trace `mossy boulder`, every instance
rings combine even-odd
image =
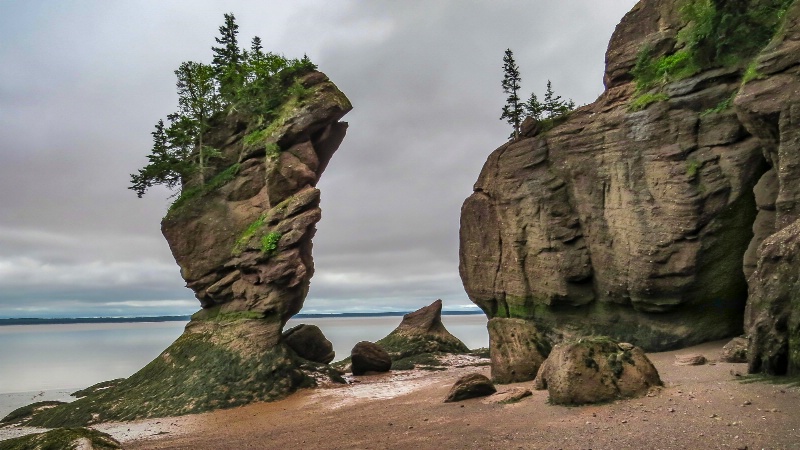
[[[472,398],[488,396],[495,393],[496,389],[490,379],[484,375],[477,373],[472,373],[463,376],[456,381],[447,395],[444,401],[445,403],[456,402]]]
[[[88,428],[60,428],[41,433],[28,435],[3,441],[0,441],[0,450],[67,450],[71,449],[88,450],[113,450],[122,448],[120,443],[107,434]]]
[[[548,389],[550,403],[554,404],[573,405],[608,402],[617,399],[635,397],[645,395],[651,388],[663,385],[657,371],[641,349],[630,344],[618,343],[606,337],[591,337],[556,345],[545,362],[541,365],[534,386],[539,390]]]

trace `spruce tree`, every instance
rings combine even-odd
[[[238,26],[235,22],[235,18],[233,13],[228,14],[224,14],[224,24],[219,27],[220,36],[214,39],[221,47],[212,47],[214,55],[212,62],[216,76],[219,82],[219,89],[222,100],[229,104],[234,102],[238,89],[244,84],[244,75],[242,65],[243,59],[243,55],[238,45]]]
[[[523,105],[525,112],[526,116],[531,117],[537,120],[542,120],[544,108],[542,104],[538,99],[535,93],[531,93],[531,94],[527,102]]]
[[[520,101],[519,93],[521,79],[518,67],[514,60],[512,50],[506,49],[503,62],[504,77],[502,83],[503,92],[508,94],[500,119],[504,119],[513,127],[513,131],[512,135],[515,140],[519,138],[520,125],[523,112],[523,106]]]

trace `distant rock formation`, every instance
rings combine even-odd
[[[789,349],[789,342],[800,342],[798,328],[780,331],[774,311],[791,327],[798,324],[797,270],[791,270],[795,230],[790,227],[800,213],[800,100],[799,3],[786,13],[786,25],[756,59],[756,78],[743,81],[744,67],[716,68],[663,86],[662,99],[637,112],[629,107],[637,93],[631,72],[642,49],[648,47],[656,56],[674,53],[681,22],[675,0],[642,0],[626,15],[613,33],[606,56],[605,91],[594,103],[579,108],[547,129],[529,121],[523,127],[523,138],[502,145],[489,156],[470,196],[463,205],[461,218],[460,273],[468,295],[493,321],[524,320],[555,343],[576,336],[605,335],[652,350],[665,350],[741,334],[749,282],[748,330],[751,335],[751,370],[785,373],[787,360],[800,361]]]
[[[547,389],[550,403],[566,405],[575,405],[605,402],[617,399],[643,396],[652,388],[662,386],[658,372],[641,349],[630,344],[618,343],[606,338],[583,338],[577,341],[564,343],[556,345],[548,358],[541,366],[535,382],[535,387],[540,390]]]
[[[404,315],[399,326],[388,335],[376,342],[388,352],[394,361],[426,353],[469,353],[468,347],[446,329],[441,319],[442,301],[438,299],[429,305],[411,313]]]
[[[328,365],[320,364],[327,354],[316,362],[301,358],[282,341],[282,330],[288,319],[301,310],[313,274],[312,239],[321,216],[319,191],[315,186],[346,133],[347,124],[339,121],[352,107],[345,95],[321,72],[312,72],[299,79],[305,92],[292,94],[277,111],[277,117],[270,123],[232,113],[222,119],[206,136],[206,144],[221,151],[204,183],[185,179],[181,194],[162,221],[162,230],[188,287],[193,290],[202,307],[190,320],[182,336],[143,369],[115,386],[95,392],[72,403],[43,411],[32,418],[31,426],[75,426],[104,421],[180,415],[281,398],[301,387],[314,386],[316,375],[340,379]]]

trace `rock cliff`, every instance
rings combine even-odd
[[[665,350],[741,333],[748,294],[747,276],[765,271],[763,240],[797,219],[798,186],[798,64],[800,60],[796,4],[789,8],[783,27],[747,68],[747,63],[712,68],[663,84],[655,101],[638,110],[631,106],[639,95],[632,72],[645,47],[655,56],[675,54],[681,47],[679,33],[686,24],[675,0],[642,0],[623,19],[612,36],[606,56],[605,91],[594,103],[581,107],[547,127],[529,120],[523,126],[521,139],[504,144],[490,155],[469,197],[463,205],[461,221],[460,273],[469,298],[484,310],[499,335],[505,322],[516,328],[520,318],[555,342],[574,335],[602,334],[652,350]],[[758,307],[758,276],[751,278],[749,328],[756,329],[762,307]]]
[[[316,222],[320,221],[320,191],[314,186],[344,137],[347,124],[339,121],[352,107],[343,93],[321,72],[311,72],[299,80],[303,87],[286,100],[271,123],[231,113],[208,133],[207,144],[221,151],[204,179],[184,180],[181,194],[162,221],[162,229],[183,276],[202,306],[176,341],[143,369],[115,386],[33,416],[31,426],[73,426],[102,421],[185,414],[283,397],[300,387],[311,386],[322,377],[340,378],[329,366],[300,357],[282,341],[282,330],[287,320],[301,309],[314,269],[311,251]]]

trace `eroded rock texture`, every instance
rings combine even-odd
[[[461,212],[460,273],[468,295],[490,318],[528,320],[555,342],[576,335],[606,335],[652,350],[670,349],[741,333],[747,290],[743,260],[754,266],[756,258],[749,249],[754,221],[759,225],[755,233],[757,241],[772,233],[768,218],[773,196],[758,194],[778,186],[764,171],[780,166],[765,148],[765,138],[786,142],[794,131],[789,126],[795,107],[786,107],[781,93],[782,119],[776,120],[775,111],[749,112],[741,99],[752,89],[786,89],[778,82],[749,85],[736,97],[735,108],[716,108],[740,91],[743,69],[713,69],[667,85],[661,91],[669,97],[634,113],[629,106],[636,93],[631,72],[639,50],[648,45],[656,56],[674,52],[680,22],[675,1],[643,0],[626,15],[612,37],[606,57],[605,91],[594,103],[580,108],[545,132],[539,124],[525,123],[522,139],[503,145],[491,154]],[[754,124],[754,115],[773,122],[772,128]],[[756,201],[766,217],[756,221]],[[795,199],[782,196],[782,204],[789,205]],[[779,135],[777,123],[787,124]]]

